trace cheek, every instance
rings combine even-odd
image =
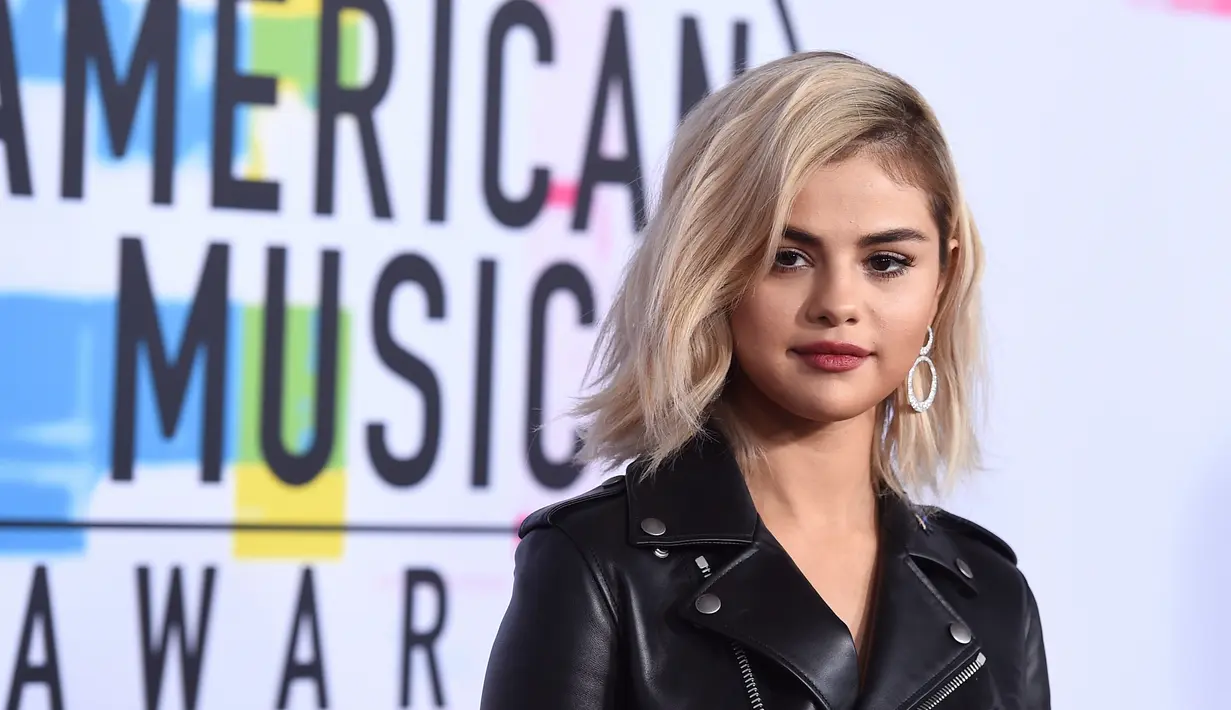
[[[732,313],[731,320],[732,333],[737,354],[742,350],[764,350],[777,347],[785,335],[791,333],[798,305],[783,289],[760,286],[742,301]]]
[[[879,346],[881,356],[891,368],[905,370],[913,363],[927,340],[927,330],[931,322],[931,303],[925,301],[906,301],[880,314],[880,329],[883,339]]]
[[[762,319],[758,317],[754,304],[745,302],[733,311],[731,317],[731,332],[734,355],[737,361],[745,361],[749,356],[748,348],[753,345],[764,340],[760,332],[762,325]]]

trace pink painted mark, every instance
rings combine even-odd
[[[513,525],[514,529],[519,530],[523,522],[533,511],[530,511],[516,516]],[[520,535],[514,534],[511,544],[511,548],[515,551],[521,540]]]
[[[576,203],[578,191],[578,187],[576,183],[566,182],[554,182],[550,184],[546,202],[547,206],[555,208],[566,209],[571,209]]]
[[[1169,10],[1180,12],[1200,13],[1221,16],[1231,17],[1231,0],[1163,0],[1162,5]]]

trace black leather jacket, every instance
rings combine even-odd
[[[521,526],[512,599],[493,647],[483,690],[481,710],[757,710],[846,709],[891,710],[1043,710],[1051,707],[1044,646],[1036,602],[1010,548],[990,532],[954,515],[930,508],[926,516],[894,495],[883,497],[881,558],[865,677],[861,678],[851,635],[760,522],[737,466],[721,442],[694,445],[652,478],[641,482],[636,465],[588,493],[533,513]]]

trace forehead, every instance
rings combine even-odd
[[[825,238],[857,238],[864,234],[902,228],[912,228],[932,238],[939,238],[931,210],[929,196],[924,190],[895,180],[873,158],[857,155],[838,163],[822,167],[812,173],[802,185],[794,200],[788,224]]]

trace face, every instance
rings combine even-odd
[[[817,171],[798,193],[771,268],[736,307],[731,319],[737,374],[734,385],[736,398],[752,397],[788,416],[816,423],[845,421],[870,412],[903,383],[925,340],[938,306],[941,287],[940,237],[924,190],[897,183],[870,158],[858,156]],[[957,243],[945,245],[952,254]]]

